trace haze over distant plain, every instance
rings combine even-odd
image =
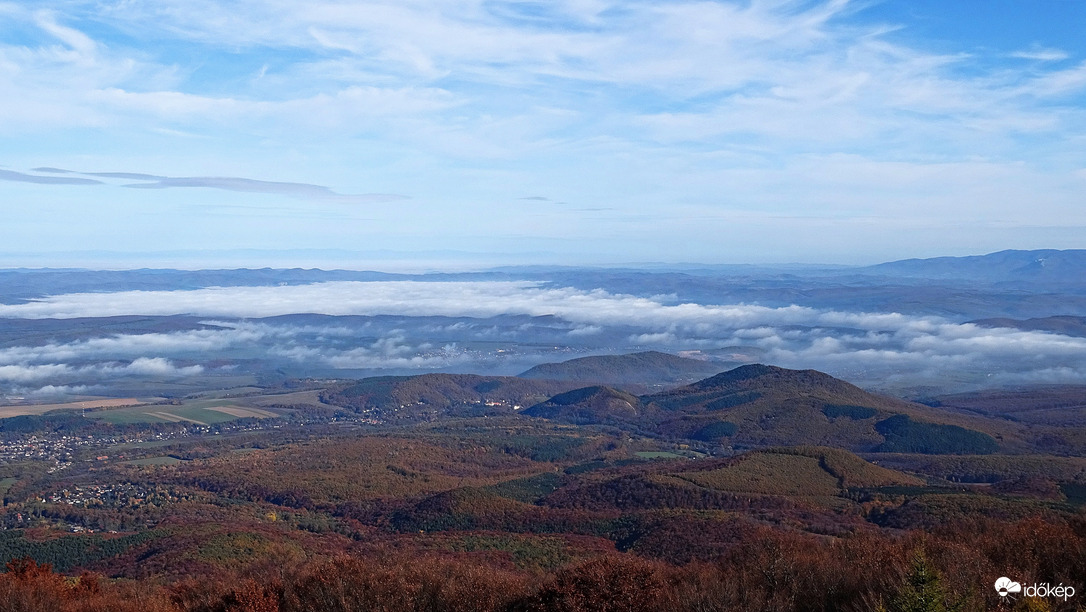
[[[456,2],[107,1],[0,1],[0,198],[6,210],[0,265],[223,265],[356,267],[359,260],[420,259],[435,267],[460,263],[597,263],[642,261],[871,263],[909,257],[983,253],[1008,248],[1074,248],[1084,246],[1086,177],[1086,45],[1080,36],[1086,5],[1078,2],[887,1],[619,2],[599,0]]]

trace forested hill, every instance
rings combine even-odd
[[[351,383],[334,386],[323,393],[322,398],[326,403],[350,409],[360,413],[371,413],[378,418],[402,420],[427,420],[444,416],[510,412],[517,408],[530,406],[558,393],[570,390],[578,385],[569,381],[535,380],[504,376],[484,376],[469,374],[443,374],[437,373],[412,376],[389,376],[368,378]]]
[[[695,440],[704,443],[756,447],[771,445],[819,444],[861,451],[896,451],[930,453],[991,453],[998,448],[991,434],[992,422],[871,393],[822,372],[755,364],[740,367],[673,390],[636,397],[605,387],[590,387],[561,394],[528,409],[525,414],[576,424],[602,424],[631,428],[643,433]]]
[[[692,382],[728,369],[732,364],[693,359],[655,351],[648,351],[622,355],[603,355],[578,358],[558,363],[549,363],[536,366],[520,374],[521,378],[573,381],[612,386],[635,386],[646,389],[655,386],[671,386]]]

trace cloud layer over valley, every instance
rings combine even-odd
[[[0,315],[16,326],[20,320],[65,319],[127,315],[156,316],[194,315],[207,318],[196,328],[163,333],[118,333],[34,345],[16,341],[0,348],[0,384],[9,390],[68,384],[94,385],[110,377],[172,378],[228,372],[275,363],[298,375],[355,376],[375,372],[467,371],[512,374],[540,362],[561,360],[582,354],[642,350],[689,351],[722,362],[761,361],[787,367],[819,369],[870,386],[890,389],[965,388],[977,385],[1080,382],[1086,375],[1086,338],[953,322],[939,317],[817,309],[796,305],[776,308],[750,304],[682,304],[670,296],[643,297],[529,282],[395,282],[335,282],[273,287],[221,287],[184,291],[142,291],[58,295],[21,303],[0,305]]]

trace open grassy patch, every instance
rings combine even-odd
[[[751,453],[724,467],[706,471],[681,472],[675,476],[697,485],[721,491],[788,496],[833,496],[850,487],[874,487],[898,485],[922,485],[923,480],[872,464],[847,451],[824,447],[806,446],[771,449]]]
[[[639,452],[635,452],[634,455],[640,458],[647,459],[676,459],[683,458],[683,456],[675,453],[663,451],[643,451]]]
[[[682,473],[677,476],[700,486],[721,491],[790,496],[833,496],[839,492],[838,479],[822,467],[818,458],[799,455],[790,455],[775,453],[752,453],[728,466],[710,471]]]

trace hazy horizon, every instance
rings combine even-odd
[[[1004,251],[1051,249],[1008,249],[990,252],[940,253],[929,255],[913,255],[891,259],[858,258],[852,261],[736,259],[711,261],[679,260],[634,261],[617,258],[577,259],[565,257],[558,253],[512,254],[457,251],[432,252],[356,251],[330,249],[258,250],[151,251],[136,253],[107,251],[36,253],[0,253],[0,269],[74,269],[122,271],[147,268],[195,271],[219,269],[253,269],[257,268],[367,271],[407,274],[474,272],[505,268],[558,267],[583,268],[625,268],[651,270],[680,270],[688,268],[741,267],[776,269],[841,269],[865,267],[896,261],[950,257],[978,257]]]

